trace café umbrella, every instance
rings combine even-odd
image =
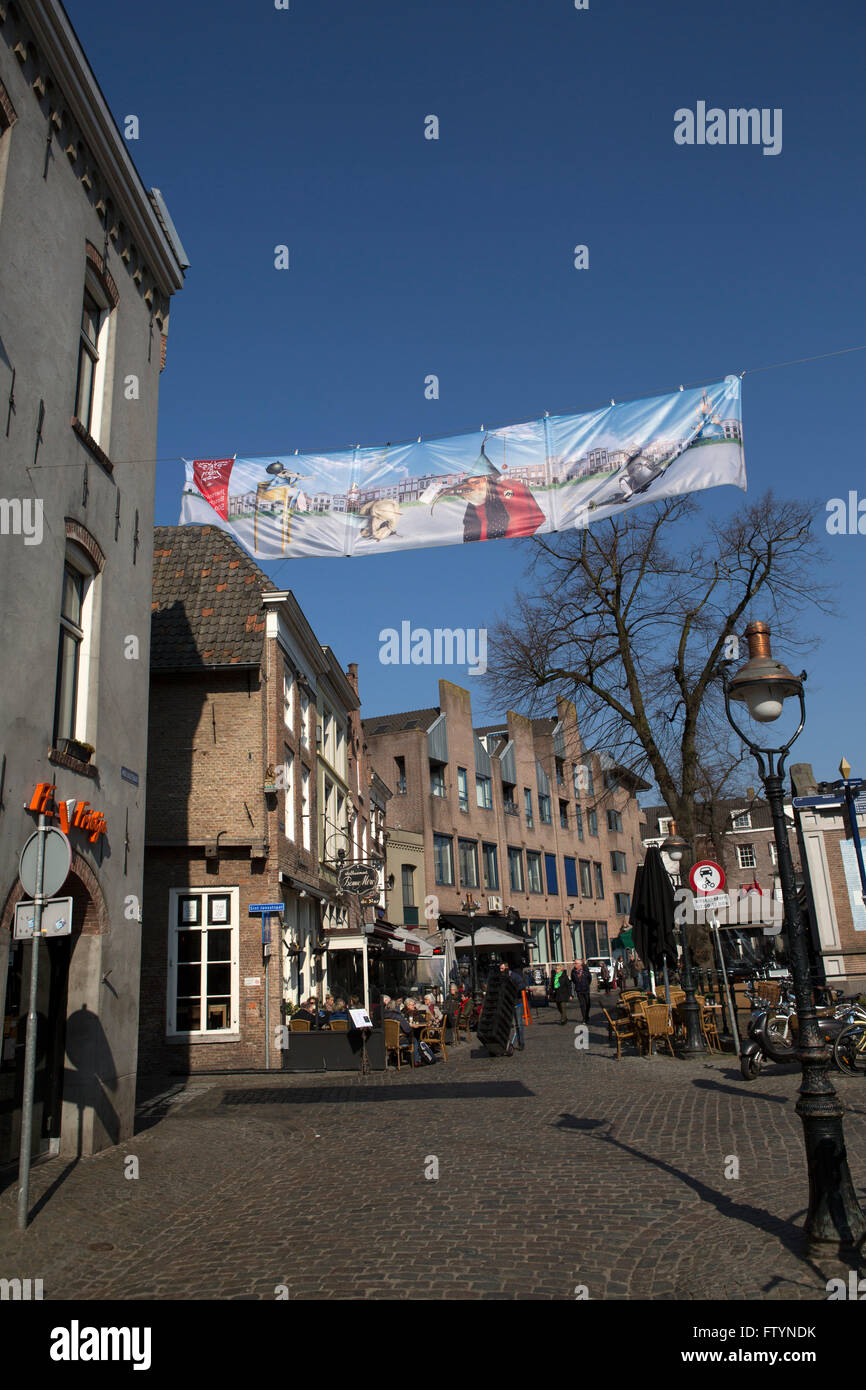
[[[654,972],[664,971],[667,986],[667,968],[677,965],[677,951],[673,928],[675,903],[673,886],[666,870],[658,847],[652,845],[647,851],[643,866],[637,867],[629,923],[633,930],[635,947],[641,960]]]

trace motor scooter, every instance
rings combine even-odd
[[[740,1053],[741,1072],[745,1080],[753,1080],[758,1077],[767,1061],[786,1063],[796,1059],[796,1013],[792,1005],[767,1005],[756,1009],[752,1014],[747,1027],[747,1039]],[[856,1020],[862,1012],[852,1000],[838,1002],[832,1009],[820,1009],[818,1016],[818,1026],[823,1040],[828,1047],[832,1064],[836,1070],[840,1070],[834,1053],[834,1043],[837,1036],[848,1023]]]

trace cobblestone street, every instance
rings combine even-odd
[[[801,1125],[794,1109],[799,1072],[770,1067],[756,1083],[744,1084],[734,1058],[717,1056],[692,1064],[662,1056],[644,1060],[628,1052],[618,1065],[594,1004],[590,1049],[576,1050],[573,1027],[561,1028],[553,1009],[539,1011],[522,1054],[491,1060],[476,1041],[450,1049],[447,1065],[368,1076],[223,1076],[171,1081],[140,1107],[136,1140],[73,1164],[55,1158],[33,1169],[32,1224],[25,1235],[15,1230],[15,1181],[8,1180],[0,1198],[0,1275],[43,1279],[45,1299],[273,1299],[280,1284],[292,1299],[574,1299],[581,1284],[591,1299],[826,1299],[826,1279],[848,1274],[836,1261],[807,1261],[797,1254],[807,1188]],[[848,1109],[845,1123],[851,1169],[862,1201],[866,1185],[866,1101],[861,1080],[833,1076]],[[129,1154],[139,1160],[138,1180],[123,1176]],[[740,1162],[737,1179],[725,1175],[732,1156]],[[439,1180],[424,1176],[438,1159]]]

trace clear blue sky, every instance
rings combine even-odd
[[[193,265],[174,304],[161,399],[156,521],[176,523],[183,474],[179,459],[347,446],[450,433],[640,395],[864,341],[863,57],[866,19],[862,1],[694,4],[694,0],[592,0],[586,12],[566,0],[461,0],[421,7],[402,0],[293,0],[287,12],[264,0],[152,0],[132,11],[113,0],[67,0],[67,7],[116,118],[137,114],[141,138],[130,146],[146,184],[161,187]],[[826,499],[866,490],[861,424],[866,352],[744,377],[743,408],[749,490],[815,498],[826,556],[820,579],[840,584],[838,620],[816,617],[824,642],[810,661],[808,722],[796,754],[829,779],[843,752],[865,776],[863,601],[866,536],[829,537],[823,530]],[[269,567],[279,584],[293,589],[322,641],[359,666],[366,714],[435,704],[440,674],[473,688],[477,714],[484,713],[481,683],[459,669],[380,666],[378,634],[386,626],[483,627],[507,612],[532,542],[521,540],[347,561],[307,560]],[[674,111],[702,100],[709,106],[783,108],[783,152],[766,157],[759,147],[679,147],[673,142]],[[725,514],[742,499],[732,488],[703,493],[703,505]],[[590,248],[590,270],[572,269],[575,244]],[[291,270],[274,270],[274,246],[290,247]],[[424,377],[440,377],[440,400],[424,400]],[[424,140],[424,117],[439,116],[440,140]]]

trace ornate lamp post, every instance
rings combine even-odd
[[[480,905],[474,900],[471,894],[467,894],[461,906],[462,910],[470,919],[469,929],[471,940],[472,970],[472,994],[473,1004],[477,1003],[478,991],[476,941],[475,934],[477,929],[475,925],[474,919]]]
[[[750,660],[732,677],[722,668],[726,713],[731,726],[755,757],[771,811],[783,900],[789,933],[789,953],[797,1003],[799,1051],[803,1079],[796,1108],[803,1123],[810,1193],[805,1228],[807,1246],[855,1248],[866,1234],[866,1217],[860,1207],[849,1172],[842,1122],[843,1108],[829,1078],[829,1055],[819,1032],[814,1004],[805,925],[799,912],[787,826],[784,815],[783,776],[788,752],[805,725],[804,672],[795,677],[784,665],[771,657],[769,627],[763,622],[751,622],[746,629]],[[801,713],[798,727],[785,744],[772,748],[761,748],[736,725],[731,703],[742,703],[757,723],[771,723],[780,716],[785,699],[798,699]]]
[[[693,973],[687,935],[687,923],[682,924],[683,970],[683,984],[686,996],[685,1004],[686,1040],[680,1054],[690,1061],[706,1054],[706,1046],[701,1027],[700,1008],[696,1000]],[[660,846],[662,853],[667,855],[674,864],[677,876],[679,876],[679,866],[684,854],[690,848],[684,838],[675,833],[675,827],[672,827],[672,832]]]

